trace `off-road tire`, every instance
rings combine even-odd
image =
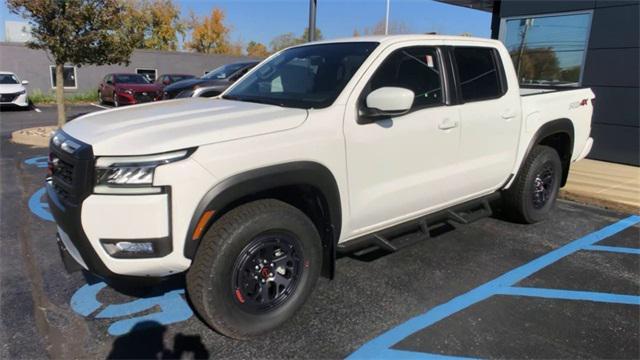
[[[562,172],[562,166],[560,158],[556,150],[550,147],[541,145],[536,145],[525,160],[520,169],[512,185],[502,193],[503,203],[503,213],[506,218],[512,221],[522,223],[536,223],[546,218],[555,204],[560,187]],[[552,183],[549,189],[548,198],[542,207],[538,202],[538,207],[535,206],[534,193],[536,186],[536,178],[546,169],[552,169]]]
[[[216,221],[203,237],[186,278],[187,290],[191,302],[197,313],[210,327],[226,336],[238,339],[247,339],[267,332],[283,324],[301,307],[312,291],[320,274],[322,263],[322,249],[320,236],[311,220],[295,207],[277,200],[268,199],[251,202],[233,209]],[[284,302],[264,313],[249,313],[235,298],[232,281],[240,254],[246,254],[246,247],[260,235],[274,231],[286,231],[294,236],[301,250],[303,267],[297,278],[297,285]]]

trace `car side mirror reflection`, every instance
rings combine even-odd
[[[364,124],[374,122],[384,117],[399,116],[408,113],[412,107],[415,96],[414,92],[406,88],[394,87],[383,87],[373,91],[367,95],[365,102],[365,106],[361,111],[359,123]]]

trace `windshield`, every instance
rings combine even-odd
[[[144,76],[133,74],[124,74],[120,75],[115,75],[115,83],[134,84],[149,84],[149,82]]]
[[[260,66],[257,70],[245,77],[222,98],[226,99],[264,103],[288,107],[309,108],[323,108],[332,104],[353,75],[379,43],[373,42],[354,42],[350,43],[337,43],[310,45],[293,48],[284,51]]]
[[[18,80],[15,75],[11,74],[0,74],[0,84],[17,84],[19,83]]]
[[[239,70],[243,68],[249,64],[243,63],[236,63],[234,64],[230,64],[219,67],[209,72],[201,78],[210,80],[215,79],[225,79],[227,78]]]

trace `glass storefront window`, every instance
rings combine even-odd
[[[511,55],[521,85],[579,86],[582,72],[591,22],[591,13],[566,14],[504,19],[502,39]]]

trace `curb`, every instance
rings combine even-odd
[[[45,148],[49,146],[49,141],[52,134],[58,126],[45,126],[43,127],[37,127],[18,130],[13,132],[10,139],[13,143],[32,146]]]
[[[611,200],[595,196],[591,196],[561,189],[559,195],[560,199],[568,200],[583,204],[585,204],[607,209],[630,214],[640,214],[640,207],[629,204]]]

